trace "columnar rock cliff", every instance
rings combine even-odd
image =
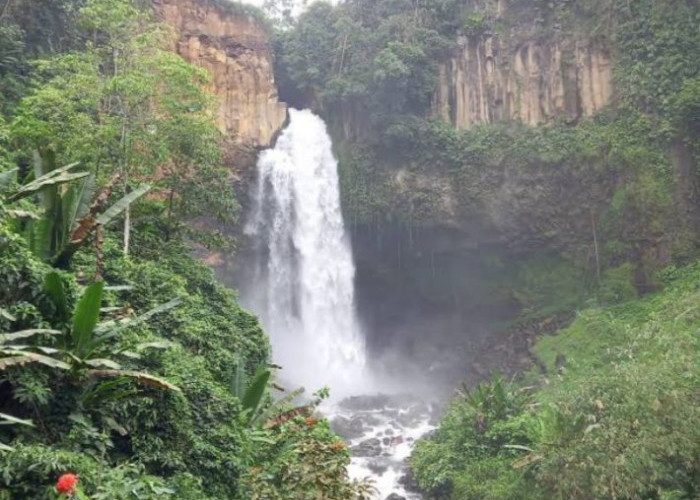
[[[268,147],[285,122],[287,114],[286,105],[279,101],[274,79],[271,49],[268,35],[258,21],[242,13],[237,13],[211,0],[153,0],[155,12],[161,19],[174,28],[178,36],[177,51],[188,61],[208,70],[212,74],[211,88],[220,100],[218,121],[220,128],[234,143],[262,147]]]
[[[547,43],[526,42],[513,46],[494,35],[486,34],[460,38],[455,55],[440,65],[439,84],[434,97],[433,113],[459,128],[467,128],[472,125],[508,120],[517,120],[530,125],[536,125],[557,117],[573,121],[584,116],[591,116],[609,102],[613,92],[610,54],[604,49],[591,44],[571,41]]]

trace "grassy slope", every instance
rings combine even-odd
[[[666,287],[662,292],[612,308],[584,310],[572,325],[555,336],[542,338],[534,348],[548,368],[548,374],[528,374],[520,384],[496,383],[455,399],[435,437],[419,446],[412,460],[420,482],[435,498],[544,499],[557,498],[576,499],[605,498],[686,499],[697,498],[700,475],[700,431],[697,425],[700,415],[700,365],[697,358],[700,351],[700,263],[668,272],[664,278]]]

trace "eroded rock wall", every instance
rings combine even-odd
[[[269,146],[283,126],[287,117],[287,106],[279,100],[274,78],[272,57],[269,36],[259,21],[242,13],[235,12],[212,0],[153,0],[153,5],[157,16],[174,28],[178,36],[176,50],[188,61],[209,71],[212,75],[211,90],[219,97],[218,126],[236,144],[264,147]]]
[[[557,118],[573,121],[585,116],[591,116],[609,103],[613,95],[611,55],[608,50],[593,43],[569,40],[544,42],[530,41],[515,43],[492,34],[484,34],[476,36],[461,36],[455,54],[440,65],[439,82],[434,98],[432,113],[459,128],[467,128],[473,125],[516,120],[532,126]]]

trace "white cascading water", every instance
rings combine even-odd
[[[365,363],[364,340],[359,328],[354,305],[354,263],[341,212],[337,163],[332,152],[332,145],[324,122],[310,111],[291,110],[289,124],[273,148],[262,152],[258,162],[258,177],[252,215],[245,230],[258,244],[258,258],[255,282],[251,283],[250,306],[258,313],[267,332],[271,335],[275,361],[283,366],[282,378],[309,389],[317,389],[327,384],[337,396],[361,387]]]
[[[244,284],[244,302],[258,313],[266,330],[271,335],[274,360],[283,366],[281,377],[286,383],[312,390],[329,385],[333,402],[322,410],[337,426],[349,421],[354,433],[346,436],[353,455],[349,473],[355,479],[372,477],[377,489],[377,499],[393,498],[420,499],[418,495],[408,493],[400,482],[413,441],[430,429],[428,407],[412,400],[395,402],[383,396],[365,398],[352,398],[341,401],[342,397],[377,392],[376,379],[366,375],[364,339],[355,312],[354,281],[355,267],[341,212],[337,163],[332,153],[332,144],[323,121],[308,110],[291,110],[289,124],[273,148],[263,152],[258,161],[258,178],[253,195],[254,202],[245,232],[255,244],[255,265],[250,282]]]

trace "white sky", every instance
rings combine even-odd
[[[238,0],[244,2],[242,3],[247,3],[258,6],[262,6],[264,2],[264,0]],[[295,3],[299,6],[300,6],[306,3],[306,4],[310,4],[314,2],[314,0],[295,0]],[[335,4],[340,0],[327,0],[325,0]]]

